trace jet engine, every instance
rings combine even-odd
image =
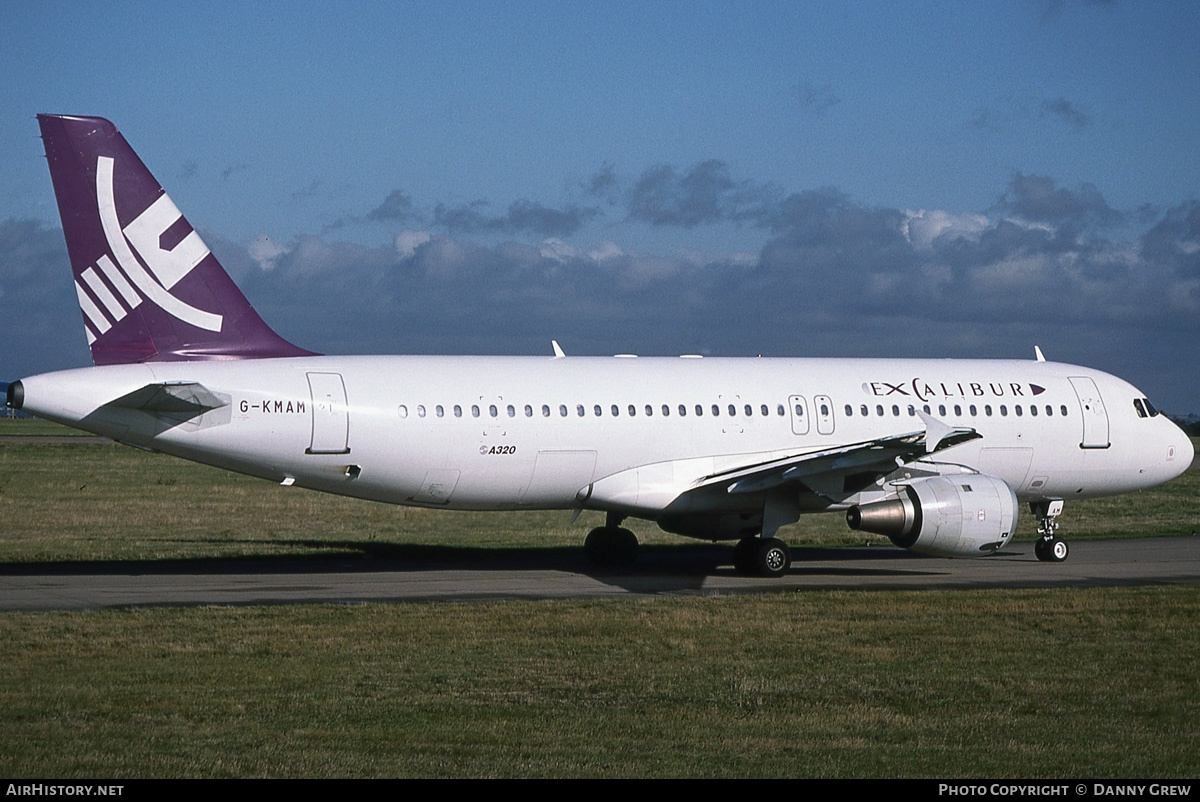
[[[919,479],[903,486],[895,497],[851,507],[846,515],[849,528],[887,536],[895,545],[929,555],[947,557],[977,557],[993,553],[1007,544],[1014,533],[1018,517],[1018,505],[1014,491],[1000,478],[981,474],[949,477],[939,476]]]

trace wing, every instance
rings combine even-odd
[[[898,464],[982,437],[975,429],[952,427],[919,410],[919,415],[927,427],[923,430],[840,446],[829,450],[807,453],[734,469],[704,477],[694,489],[708,489],[723,485],[728,493],[734,495],[765,492],[790,484],[802,484],[820,495],[838,494],[850,491],[849,484],[865,483],[896,468]]]
[[[661,520],[661,515],[704,514],[721,510],[742,510],[755,505],[754,493],[765,497],[771,522],[800,514],[794,500],[798,494],[786,491],[803,487],[835,503],[897,468],[897,461],[904,462],[982,437],[973,429],[951,427],[919,411],[926,429],[821,450],[781,456],[766,460],[738,464],[712,473],[713,460],[701,458],[644,465],[606,476],[583,488],[576,497],[582,506],[611,510],[620,510]]]

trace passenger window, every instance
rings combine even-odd
[[[542,404],[542,417],[550,417],[551,413],[549,405]]]
[[[584,405],[578,403],[577,408],[577,417],[584,417],[585,411]]]
[[[730,417],[736,417],[736,409],[735,405],[731,404],[728,407],[728,413]]]
[[[940,416],[945,416],[946,414],[946,408],[944,404],[938,407]]]
[[[462,409],[460,405],[454,405],[453,409],[454,415],[457,419],[458,418],[462,417]]]
[[[680,404],[678,408],[679,414],[681,417],[685,417],[687,413],[686,405]]]
[[[1023,411],[1022,406],[1018,404],[1019,405],[1015,405],[1014,409],[1016,416],[1020,417],[1023,415]]]
[[[719,405],[713,403],[712,408],[712,412],[713,416],[719,416],[720,412]]]
[[[985,408],[985,415],[990,417],[993,413],[992,408],[990,405],[985,405],[984,410]]]
[[[653,415],[653,407],[649,404],[645,404],[645,413],[648,417]]]
[[[892,405],[892,413],[894,417],[899,417],[900,413],[899,405]]]
[[[1060,412],[1062,416],[1067,416],[1068,414],[1068,409],[1066,405],[1060,405]]]
[[[1007,416],[1007,409],[1006,405],[1000,405],[999,407],[999,411],[1001,416]]]
[[[884,409],[882,405],[876,405],[876,413],[878,417],[883,417],[884,413]]]
[[[618,405],[614,404],[611,407],[611,414],[615,417],[619,416],[619,409]]]
[[[848,417],[852,417],[853,411],[852,405],[846,404],[844,408],[845,414]]]
[[[777,416],[783,416],[786,414],[784,406],[785,405],[779,404],[777,406]]]
[[[400,405],[398,409],[398,413],[400,418],[406,418],[408,414],[408,410],[406,405]]]
[[[744,413],[746,417],[751,417],[753,413],[751,405],[748,404],[744,406]]]
[[[869,414],[867,405],[863,404],[860,407],[861,414],[865,417]],[[821,414],[826,414],[823,410]]]
[[[698,404],[695,407],[695,413],[698,417],[703,415],[703,409],[702,405]]]
[[[426,415],[426,410],[424,405],[418,405],[417,410],[418,417],[424,418]]]
[[[761,415],[765,417],[769,416],[769,407],[765,404],[761,404],[760,409]]]
[[[498,410],[497,406],[493,404],[494,405],[489,405],[489,412],[490,416],[494,418],[498,417]]]
[[[471,409],[472,413],[472,416],[477,418],[480,417],[480,409],[478,405],[472,405]]]
[[[668,404],[663,404],[661,408],[662,414],[665,418],[670,415],[670,408]]]
[[[1038,415],[1038,409],[1036,405],[1031,405],[1030,409],[1030,413],[1033,417]]]
[[[1047,416],[1052,416],[1053,414],[1053,408],[1051,405],[1047,404],[1045,407],[1045,412]]]
[[[601,405],[597,404],[594,407],[594,415],[599,418],[602,414],[602,409]]]
[[[628,414],[632,417],[636,415],[636,407],[632,404],[628,406]]]
[[[444,416],[444,409],[442,405],[436,405],[436,416],[440,418]]]
[[[560,417],[567,417],[568,411],[566,405],[560,404],[559,410],[560,412]]]
[[[969,408],[970,415],[974,417],[975,416],[977,415],[977,408],[973,403]]]

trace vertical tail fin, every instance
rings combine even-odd
[[[312,355],[281,338],[261,319],[214,256],[112,123],[102,118],[38,115],[92,358],[96,365],[134,362],[256,358]]]

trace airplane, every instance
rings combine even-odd
[[[1126,493],[1159,485],[1185,472],[1195,455],[1189,438],[1129,383],[1098,370],[1046,361],[1038,347],[1033,360],[570,357],[553,341],[553,356],[322,356],[288,343],[264,322],[113,124],[97,117],[38,115],[94,367],[30,376],[8,386],[7,406],[125,443],[296,487],[402,505],[455,510],[552,509],[605,512],[605,523],[585,536],[586,555],[601,565],[627,566],[636,556],[637,538],[621,524],[629,517],[653,521],[665,531],[699,539],[736,541],[732,563],[742,573],[776,578],[788,573],[793,555],[777,531],[807,513],[841,511],[852,529],[886,536],[898,547],[941,557],[993,556],[1010,542],[1023,504],[1038,520],[1037,559],[1061,563],[1070,550],[1056,532],[1065,501]]]

